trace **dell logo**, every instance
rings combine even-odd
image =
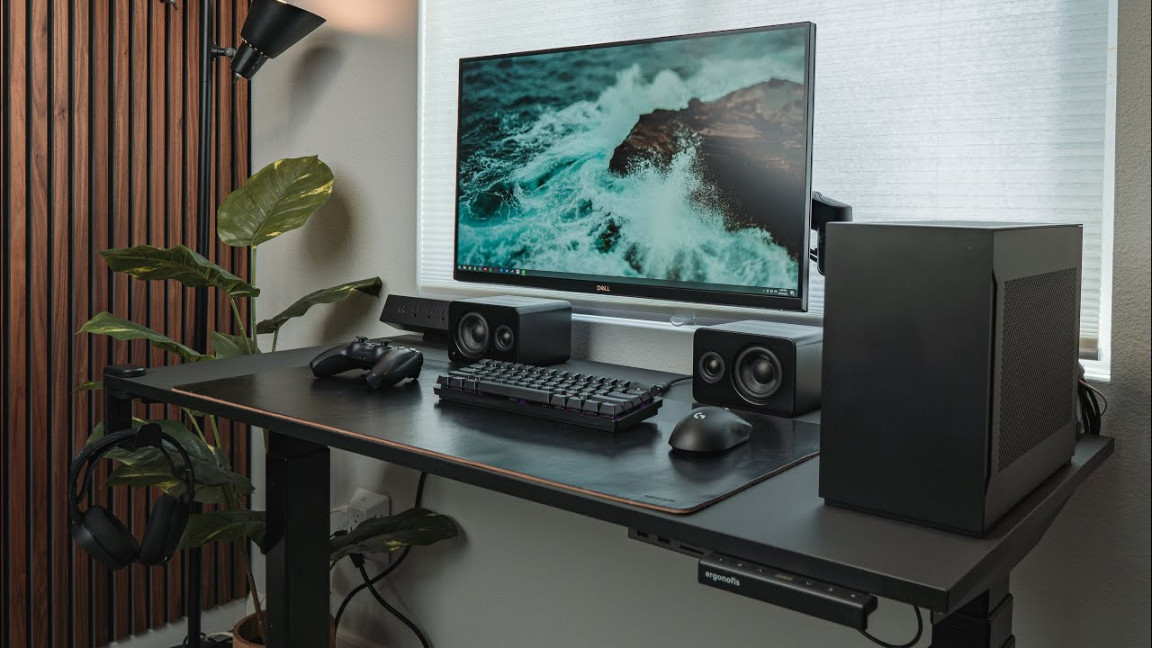
[[[602,292],[609,293],[611,292],[611,288],[609,285],[601,284],[596,284],[596,292]]]

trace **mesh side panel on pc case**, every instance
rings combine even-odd
[[[1080,298],[1077,288],[1078,268],[1068,269],[1006,281],[1003,290],[1003,337],[1000,349],[1000,369],[1001,373],[998,470],[1003,470],[1062,427],[1072,415],[1073,400],[1066,397],[1068,381],[1077,361],[1076,318],[1079,312],[1074,303]],[[1062,349],[1058,352],[1044,351],[1050,349]]]

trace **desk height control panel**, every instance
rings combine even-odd
[[[860,630],[867,630],[868,616],[877,608],[877,600],[875,596],[762,565],[719,554],[712,554],[701,559],[698,564],[698,582]]]
[[[668,538],[633,528],[629,530],[629,538],[687,555],[698,559],[698,582],[744,596],[860,630],[867,630],[868,617],[876,609],[878,602],[875,596],[769,566],[713,552]]]

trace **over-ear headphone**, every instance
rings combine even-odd
[[[147,423],[134,430],[127,430],[107,435],[83,449],[71,464],[69,476],[69,501],[72,539],[86,552],[113,571],[138,560],[144,565],[165,565],[175,552],[188,520],[190,505],[194,496],[194,474],[190,457],[175,438],[163,432],[157,423]],[[78,502],[89,490],[95,472],[92,468],[108,451],[121,446],[134,450],[145,447],[157,447],[172,468],[173,474],[183,473],[186,489],[179,498],[164,494],[157,500],[148,517],[144,533],[139,543],[120,519],[98,504],[81,512]],[[174,462],[164,442],[177,450],[183,460],[182,469]],[[77,491],[77,480],[84,471],[82,487]]]

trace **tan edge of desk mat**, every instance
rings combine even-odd
[[[326,430],[338,434],[356,437],[373,443],[443,460],[567,491],[629,505],[676,515],[684,515],[694,513],[744,490],[766,479],[811,459],[817,454],[804,456],[748,482],[742,486],[691,508],[681,509],[666,507],[607,494],[498,467],[383,439],[310,421],[306,421],[267,410],[260,409],[223,400],[175,387],[171,391],[187,396],[225,406],[243,410],[290,422]]]

